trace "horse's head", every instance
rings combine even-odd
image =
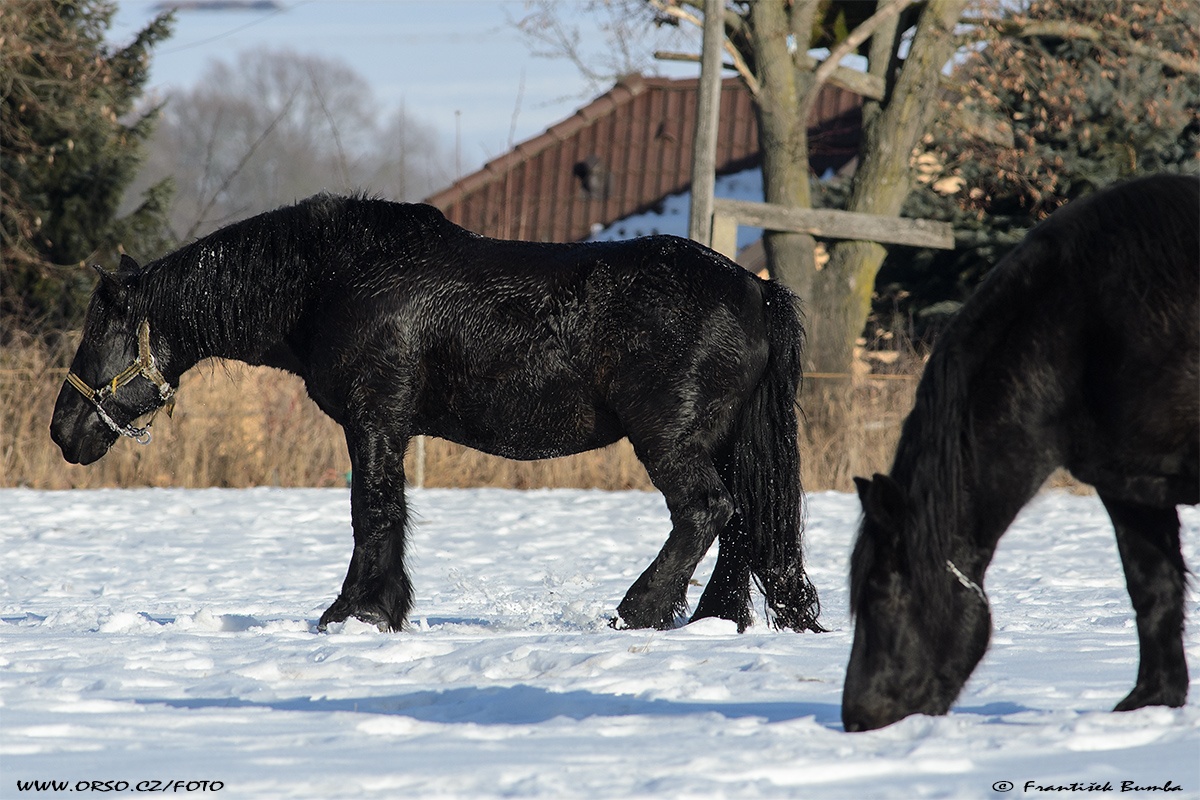
[[[133,426],[135,420],[172,402],[178,374],[170,381],[164,374],[170,358],[169,349],[161,337],[153,337],[147,319],[133,311],[134,299],[142,281],[142,273],[136,262],[124,255],[119,272],[111,273],[97,267],[101,280],[94,293],[86,315],[82,341],[73,359],[68,377],[58,395],[51,424],[51,437],[59,446],[65,459],[72,463],[89,464],[101,458],[121,435],[144,442],[149,438],[146,429]]]
[[[856,618],[855,633],[844,686],[842,716],[847,732],[881,728],[912,714],[945,714],[986,650],[992,627],[988,603],[979,584],[943,555],[935,565],[922,564],[920,559],[931,560],[926,553],[914,553],[912,505],[900,485],[887,476],[877,474],[873,480],[855,478],[864,511],[863,523],[853,552],[851,571],[851,608]]]

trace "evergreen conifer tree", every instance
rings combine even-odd
[[[874,317],[886,327],[897,327],[915,318],[918,336],[954,309],[984,275],[1033,225],[1070,200],[1124,178],[1157,172],[1200,173],[1200,7],[1191,0],[1157,0],[1153,4],[1122,0],[1027,0],[1020,4],[988,2],[974,21],[982,42],[951,74],[940,120],[931,127],[917,165],[924,172],[923,185],[909,196],[906,215],[946,219],[955,225],[959,248],[948,252],[893,250],[879,275]],[[953,121],[964,109],[981,124],[966,127]]]
[[[121,201],[141,162],[143,144],[150,133],[158,110],[137,108],[148,74],[150,49],[170,35],[170,15],[159,16],[125,47],[112,47],[105,39],[116,5],[108,0],[7,0],[0,8],[0,224],[3,276],[0,286],[0,339],[20,329],[40,334],[79,324],[94,276],[82,267],[89,261],[111,263],[119,250],[143,257],[161,251],[167,231],[164,210],[172,188],[167,180],[147,191],[134,211],[121,215]]]

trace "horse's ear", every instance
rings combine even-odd
[[[141,272],[141,266],[131,257],[127,253],[122,253],[117,274],[128,279],[137,277]]]
[[[871,485],[871,480],[866,478],[855,476],[853,479],[860,501],[865,510],[867,503],[867,499]]]
[[[96,271],[100,278],[99,289],[110,293],[122,290],[121,282],[117,273],[108,271],[101,264],[92,264],[92,269]]]
[[[886,475],[876,473],[872,479],[855,478],[855,482],[865,514],[891,532],[898,533],[902,530],[907,511],[907,502],[902,489],[893,479]]]
[[[134,259],[123,253],[117,272],[108,271],[98,264],[93,264],[92,268],[98,273],[101,279],[99,289],[107,295],[109,299],[115,302],[122,302],[126,297],[128,288],[137,281],[141,273],[141,268]]]

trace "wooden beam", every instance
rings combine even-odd
[[[929,220],[892,217],[824,209],[799,209],[770,204],[720,198],[716,198],[713,205],[714,215],[714,227],[718,227],[716,217],[731,217],[739,224],[773,230],[799,232],[821,237],[857,240],[938,249],[954,249],[953,227],[948,223]]]

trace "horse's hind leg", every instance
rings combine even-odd
[[[387,630],[400,630],[412,604],[412,590],[404,565],[407,512],[405,496],[403,460],[407,439],[391,431],[346,427],[352,467],[351,505],[354,540],[354,550],[340,595],[321,617],[318,627],[323,631],[328,624],[354,617]]]
[[[703,557],[720,531],[733,516],[733,503],[711,462],[698,457],[689,459],[681,458],[669,466],[653,461],[647,462],[648,473],[665,498],[672,520],[672,531],[657,557],[631,587],[618,607],[619,618],[613,624],[622,627],[667,629],[674,626],[676,617],[685,611],[688,582]]]
[[[735,513],[720,533],[717,563],[693,614],[692,621],[710,617],[722,618],[737,623],[739,632],[743,632],[752,622],[750,589],[752,548],[741,514]]]
[[[1188,688],[1188,675],[1183,646],[1185,569],[1180,547],[1178,514],[1174,508],[1156,508],[1112,499],[1102,493],[1101,498],[1113,522],[1131,600],[1135,611],[1140,651],[1140,660],[1136,685],[1129,695],[1116,706],[1117,711],[1131,710],[1150,705],[1183,706]]]

